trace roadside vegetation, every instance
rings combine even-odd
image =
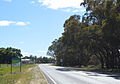
[[[11,74],[11,66],[9,65],[3,65],[5,64],[1,65],[2,67],[0,69],[0,84],[14,84],[21,78],[23,78],[24,80],[24,82],[28,82],[29,81],[25,79],[29,78],[31,79],[28,80],[32,79],[30,77],[31,77],[31,73],[30,73],[29,69],[36,66],[37,65],[31,64],[33,65],[24,65],[22,66],[22,70],[20,73],[20,67],[18,66],[13,66],[13,71]],[[24,84],[28,84],[30,83],[26,83]],[[20,83],[23,84],[25,83]]]
[[[32,56],[32,54],[29,58],[23,57],[22,58],[21,50],[19,49],[14,48],[10,47],[6,48],[0,48],[0,84],[47,84],[47,81],[43,75],[35,62],[37,58],[36,56]],[[24,60],[24,61],[22,60],[23,58]],[[28,61],[25,61],[26,60]]]
[[[48,57],[50,58],[46,57],[39,57],[36,59],[36,63],[54,63],[55,59],[54,61],[54,58]]]
[[[26,64],[28,65],[24,65],[23,64],[22,69],[21,73],[20,70],[19,66],[13,66],[13,72],[11,75],[11,69],[10,65],[1,65],[2,67],[0,69],[0,84],[47,84],[47,81],[44,77],[40,70],[37,66],[36,64]]]
[[[120,69],[120,0],[84,0],[84,2],[80,5],[86,8],[86,11],[84,15],[83,16],[75,15],[71,16],[70,18],[66,20],[63,26],[64,27],[64,31],[62,34],[62,36],[57,39],[56,39],[53,41],[51,46],[49,46],[47,54],[55,58],[56,59],[56,63],[57,65],[68,66],[88,67],[92,65],[94,66],[93,68],[97,66],[100,66],[99,69],[110,70],[115,71],[119,71]]]

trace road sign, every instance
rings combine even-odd
[[[20,73],[21,71],[21,58],[16,57],[12,57],[11,60],[11,74],[12,72],[12,65],[19,63],[18,66],[20,66]]]
[[[20,58],[16,57],[12,57],[12,64],[16,64],[20,62]]]

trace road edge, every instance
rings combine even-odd
[[[39,66],[38,66],[46,80],[47,80],[48,84],[57,84],[54,80],[50,75],[46,75],[40,68]]]

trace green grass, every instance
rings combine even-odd
[[[4,64],[6,65],[2,64],[2,67],[0,69],[0,75],[10,74],[11,72],[11,65],[8,65]],[[16,73],[20,72],[20,66],[12,66],[12,73]],[[32,67],[34,65],[23,65],[22,68],[24,70],[26,68]]]
[[[20,72],[20,70],[19,66],[13,66],[13,72],[11,75],[11,66],[9,65],[2,65],[2,67],[0,69],[0,84],[14,84],[21,78],[25,78],[30,76],[32,75],[28,72],[27,72],[29,68],[36,66],[35,64],[30,64],[32,65],[23,65],[22,68],[22,72]],[[26,82],[26,84],[27,84],[27,83]]]

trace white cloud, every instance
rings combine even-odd
[[[65,9],[67,13],[68,11],[71,12],[71,11],[74,12],[76,12],[77,11],[78,13],[78,9],[81,9],[80,4],[80,3],[84,1],[82,0],[38,0],[38,2],[42,4],[42,5],[52,9],[58,10],[56,9]],[[73,10],[73,9],[72,10],[69,8],[73,8],[74,8],[74,11]]]
[[[3,0],[7,2],[12,2],[12,0]]]
[[[0,21],[0,26],[8,26],[16,22],[12,21]]]
[[[16,22],[16,25],[20,26],[24,26],[30,24],[29,22]]]
[[[0,21],[0,26],[9,26],[13,24],[14,25],[21,26],[25,26],[29,24],[30,24],[30,22],[26,22],[18,21],[19,22],[15,21],[11,21],[3,20],[4,21]]]
[[[29,3],[34,4],[35,4],[35,1],[32,1]]]

